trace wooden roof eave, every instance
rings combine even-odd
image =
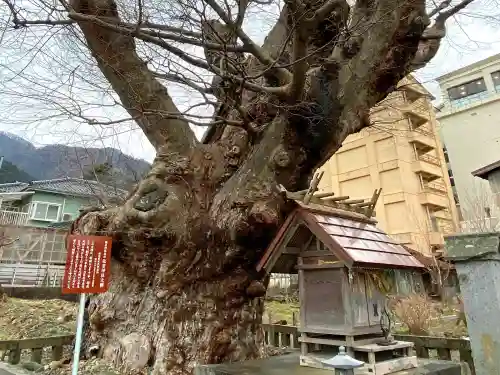
[[[288,232],[298,225],[302,224],[309,229],[314,236],[324,243],[326,247],[330,250],[332,254],[341,260],[348,268],[352,268],[354,264],[353,259],[349,257],[348,253],[329,235],[324,230],[320,225],[309,216],[307,211],[299,206],[288,217],[281,227],[256,267],[258,273],[264,270],[269,273],[283,253],[285,246],[284,242],[287,236]]]
[[[295,209],[287,218],[283,224],[280,228],[265,252],[258,264],[256,268],[258,272],[272,268],[284,250],[283,243],[284,240],[289,228],[293,225],[296,220],[298,212]],[[269,265],[269,262],[274,260],[273,264]],[[277,250],[280,254],[274,254]]]

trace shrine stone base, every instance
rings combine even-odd
[[[265,359],[253,360],[236,363],[232,363],[213,365],[203,365],[196,368],[194,374],[197,375],[332,375],[334,371],[302,366],[300,364],[300,353],[292,353],[286,355],[271,357]],[[419,359],[418,364],[416,368],[395,372],[394,375],[471,375],[467,365],[449,361],[444,361],[423,359]]]
[[[354,375],[385,375],[397,373],[398,371],[415,368],[417,367],[417,357],[412,354],[414,344],[410,342],[399,341],[395,341],[394,344],[388,345],[369,344],[363,345],[358,345],[347,348],[349,355],[366,363],[363,367],[354,370]],[[338,347],[326,347],[322,346],[319,350],[313,352],[309,352],[300,356],[300,365],[321,369],[325,368],[322,361],[334,357],[338,352]]]

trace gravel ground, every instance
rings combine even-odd
[[[0,303],[0,340],[32,338],[69,334],[74,332],[76,325],[76,320],[77,304],[61,300],[26,300],[13,298],[9,298],[5,301]]]
[[[5,301],[0,302],[0,340],[19,339],[43,337],[70,334],[74,333],[76,325],[77,304],[60,300],[28,300],[9,298]],[[65,361],[57,362],[51,362],[51,348],[45,348],[42,357],[42,366],[30,361],[31,351],[23,351],[21,357],[21,363],[16,366],[22,372],[46,375],[62,375],[71,374],[71,366],[68,361],[72,357],[71,346],[65,346],[63,354]],[[80,362],[78,375],[120,375],[113,368],[104,362],[95,358],[90,360]]]

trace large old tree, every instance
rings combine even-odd
[[[369,126],[369,110],[394,90],[401,79],[433,59],[445,34],[445,21],[474,0],[453,3],[449,0],[426,7],[425,0],[357,0],[354,4],[344,0],[285,0],[278,18],[261,47],[241,27],[247,15],[254,25],[260,21],[255,6],[263,12],[273,4],[246,0],[234,4],[220,0],[178,1],[162,8],[155,2],[117,3],[113,0],[75,0],[39,3],[3,0],[13,26],[22,30],[49,27],[75,30],[118,99],[158,152],[149,174],[132,190],[122,205],[84,213],[72,226],[75,233],[113,236],[111,290],[91,298],[86,343],[99,349],[99,356],[122,366],[122,372],[138,372],[149,366],[154,374],[189,374],[196,364],[241,360],[264,355],[260,327],[266,282],[255,270],[256,263],[292,207],[277,187],[282,184],[289,192],[305,189],[314,171],[335,153],[347,136]],[[165,80],[182,84],[198,91],[215,108],[211,125],[202,142],[197,140],[189,124],[203,121],[179,111],[166,87]],[[168,59],[157,61],[143,57],[146,49],[168,51]],[[49,9],[45,18],[34,18],[33,3]],[[195,77],[210,71],[214,77],[209,87]],[[172,68],[174,60],[185,67],[185,75]],[[197,57],[188,46],[197,46],[202,51]],[[152,21],[170,19],[168,25]],[[157,70],[159,65],[166,67],[160,75]],[[159,8],[169,14],[154,14]]]

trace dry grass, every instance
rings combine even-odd
[[[432,319],[435,314],[435,308],[431,300],[425,295],[414,294],[407,297],[398,299],[393,305],[393,313],[397,318],[408,330],[409,334],[420,335],[425,335],[429,333],[431,327]]]
[[[60,300],[27,300],[12,298],[7,298],[4,302],[0,303],[0,340],[30,338],[69,334],[74,332],[76,325],[76,316],[77,304]]]
[[[269,323],[269,318],[271,318],[272,323],[285,320],[288,325],[292,325],[294,312],[297,320],[298,320],[299,316],[299,303],[290,303],[274,301],[265,301],[265,312],[263,318],[263,323]]]

